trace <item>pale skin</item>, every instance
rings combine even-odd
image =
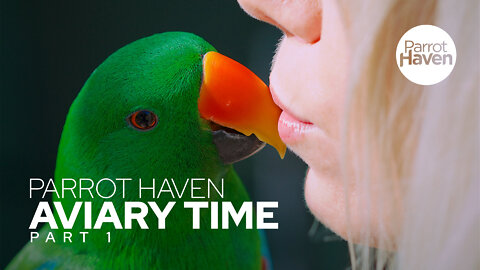
[[[371,196],[373,205],[381,200],[375,196],[374,190],[368,195],[361,192],[353,181],[347,181],[347,190],[344,184],[341,167],[341,132],[346,110],[346,97],[351,59],[348,28],[348,16],[336,0],[302,0],[238,0],[241,7],[253,17],[271,24],[283,31],[284,35],[274,59],[270,80],[271,91],[277,104],[298,122],[306,122],[308,125],[301,125],[299,132],[289,132],[288,127],[283,134],[279,123],[279,130],[282,138],[289,148],[298,155],[310,166],[305,183],[305,199],[312,212],[322,223],[347,240],[346,196],[351,207],[355,208],[358,198],[362,196]],[[357,213],[351,213],[351,239],[355,242],[362,242],[362,229],[378,217],[373,206],[369,218]],[[370,244],[375,246],[378,241],[375,226],[369,225],[373,235]],[[386,227],[399,222],[395,218],[385,216]]]

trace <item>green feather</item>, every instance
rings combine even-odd
[[[225,178],[225,194],[223,199],[219,196],[209,199],[217,201],[232,201],[237,210],[249,198],[240,180],[231,166],[225,166],[220,161],[206,122],[198,116],[197,101],[202,78],[202,57],[206,52],[216,50],[201,38],[192,34],[179,32],[169,32],[151,36],[134,42],[122,48],[113,54],[92,73],[70,108],[60,142],[55,173],[56,184],[60,187],[62,178],[89,178],[97,181],[105,177],[113,179],[124,177],[146,179],[148,184],[153,179],[173,178],[179,182],[194,177],[210,178],[215,181]],[[201,211],[201,230],[192,230],[191,209],[183,209],[183,199],[176,199],[177,205],[168,216],[166,230],[157,230],[157,217],[150,213],[145,220],[151,229],[142,231],[134,221],[133,229],[116,231],[111,224],[104,224],[100,230],[83,230],[82,209],[72,231],[72,243],[46,243],[40,239],[26,246],[6,269],[35,269],[49,261],[55,261],[55,269],[261,269],[260,241],[257,230],[247,230],[244,225],[232,226],[227,230],[210,230],[210,211]],[[147,131],[137,131],[127,123],[127,116],[140,109],[146,109],[157,113],[159,122],[154,129]],[[122,221],[124,216],[122,212],[124,201],[153,201],[152,197],[138,199],[138,185],[127,185],[126,198],[115,196],[111,198]],[[76,200],[67,192],[64,199],[54,197],[53,201],[61,201],[68,216]],[[96,196],[92,201],[92,216],[96,217],[104,200]],[[171,197],[161,197],[155,200],[162,210]],[[89,231],[88,242],[82,243],[78,231]],[[112,232],[111,244],[106,244],[105,234],[108,230]],[[58,239],[63,239],[63,230],[53,230]],[[41,239],[50,231],[47,225],[43,227]]]

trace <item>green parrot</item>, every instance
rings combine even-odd
[[[161,179],[172,178],[185,181],[193,177],[209,178],[217,182],[223,177],[225,182],[224,197],[216,196],[206,199],[213,201],[230,201],[236,209],[250,198],[231,164],[251,155],[268,143],[274,146],[283,158],[286,149],[279,139],[276,126],[280,112],[273,102],[266,86],[250,71],[236,62],[220,54],[207,42],[194,34],[179,32],[166,32],[138,40],[120,49],[106,59],[90,76],[70,108],[60,141],[55,172],[55,185],[61,185],[61,178],[88,178],[97,181],[103,178]],[[82,227],[83,210],[72,228],[72,242],[57,241],[45,243],[44,239],[50,231],[61,240],[65,229],[51,229],[47,223],[39,232],[39,240],[28,243],[10,263],[6,269],[247,269],[265,269],[261,248],[261,236],[258,230],[233,225],[228,229],[210,229],[210,212],[200,211],[200,229],[192,229],[192,210],[179,207],[169,214],[165,230],[156,229],[157,219],[155,215],[146,215],[145,220],[152,228],[142,229],[134,222],[132,229],[115,230],[112,224],[105,224],[98,230],[87,230]],[[162,209],[172,198],[138,198],[138,185],[127,185],[125,195],[104,199],[97,197],[75,198],[67,192],[63,198],[54,195],[52,200],[62,202],[66,213],[70,213],[76,201],[92,201],[92,213],[98,213],[103,201],[111,201],[117,209],[122,209],[125,201],[155,201]],[[87,241],[83,242],[80,231],[88,231]],[[176,204],[194,200],[190,198],[177,199]],[[107,232],[112,232],[110,244],[105,241]],[[107,185],[102,185],[104,193],[112,192]],[[122,211],[118,211],[120,220],[124,217]],[[55,220],[59,219],[58,213],[54,212]]]

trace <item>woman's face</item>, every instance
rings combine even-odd
[[[336,0],[305,0],[301,1],[291,0],[238,0],[243,9],[252,16],[276,26],[285,33],[274,59],[270,80],[271,91],[275,101],[283,110],[278,125],[280,136],[290,149],[301,157],[309,166],[305,187],[305,195],[308,206],[317,218],[334,231],[345,238],[347,235],[345,190],[340,167],[341,132],[345,111],[345,98],[350,60],[350,49],[348,43],[347,22],[348,16],[341,11]],[[361,227],[368,222],[364,217],[352,215],[351,220],[353,241],[358,242],[361,236]],[[347,186],[350,208],[359,194],[353,182]]]

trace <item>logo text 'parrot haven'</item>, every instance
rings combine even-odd
[[[433,25],[419,25],[408,30],[401,38],[397,45],[396,52],[396,59],[397,65],[401,73],[409,80],[414,83],[421,85],[434,85],[446,79],[452,71],[455,65],[456,59],[456,50],[455,43],[447,32],[440,28]]]

